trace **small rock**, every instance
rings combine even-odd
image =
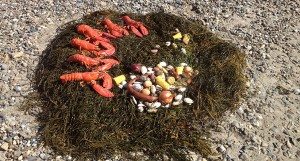
[[[158,48],[156,49],[160,48],[160,45],[155,45],[155,48]]]
[[[20,92],[21,91],[21,87],[18,85],[16,86],[14,87],[16,88],[14,88],[16,92]]]
[[[291,148],[292,146],[291,142],[289,141],[287,141],[286,144],[288,148]]]
[[[42,153],[38,156],[42,159],[45,159],[46,157],[47,156],[43,153]]]
[[[226,150],[226,148],[222,145],[218,147],[217,150],[222,153],[224,153]]]
[[[5,142],[0,146],[0,150],[7,151],[9,147],[9,144],[6,142]]]
[[[299,95],[300,95],[300,89],[299,88],[294,90],[294,94]]]
[[[1,70],[5,70],[8,69],[8,65],[4,64],[0,64]]]
[[[23,52],[14,52],[16,53],[12,53],[11,56],[11,57],[15,59],[16,58],[22,57],[24,54]]]

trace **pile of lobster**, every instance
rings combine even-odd
[[[149,33],[146,27],[140,22],[133,20],[127,16],[123,16],[122,18],[126,25],[122,27],[114,23],[109,19],[105,17],[102,22],[108,32],[103,32],[97,29],[91,27],[85,24],[81,24],[77,26],[77,32],[84,35],[86,38],[85,40],[78,38],[73,38],[71,41],[71,45],[79,49],[80,51],[84,50],[89,54],[84,54],[84,52],[78,53],[71,55],[68,59],[69,62],[75,62],[85,66],[89,71],[85,72],[78,72],[74,73],[64,74],[60,76],[60,80],[64,83],[71,81],[81,81],[82,86],[84,82],[89,85],[101,96],[109,98],[115,96],[110,90],[113,86],[112,80],[111,76],[106,72],[114,66],[120,63],[113,55],[116,51],[115,47],[111,44],[110,39],[114,39],[129,35],[129,31],[132,31],[136,36],[141,37],[148,35]],[[97,83],[97,80],[103,80],[101,85]]]

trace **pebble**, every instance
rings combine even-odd
[[[1,144],[3,145],[0,146],[0,150],[2,150],[7,151],[9,147],[9,143],[5,142]]]
[[[296,89],[294,91],[295,96],[296,95],[300,95],[300,88]]]
[[[226,148],[222,145],[218,147],[218,151],[222,153],[224,153],[226,150]]]
[[[1,70],[5,70],[8,69],[8,65],[7,65],[3,63],[1,65],[0,63]]]
[[[156,93],[156,89],[155,85],[151,85],[150,90],[151,93],[154,94]]]
[[[14,88],[16,92],[20,92],[21,91],[21,87],[18,85],[16,86],[14,87],[16,88]]]

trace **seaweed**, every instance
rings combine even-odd
[[[52,148],[59,154],[68,154],[80,160],[89,158],[102,159],[116,155],[120,155],[124,158],[131,159],[138,159],[137,155],[129,155],[133,152],[141,152],[151,160],[163,160],[167,157],[176,160],[190,160],[189,151],[193,151],[205,156],[211,155],[210,143],[206,139],[211,125],[221,118],[226,111],[234,111],[245,91],[245,78],[244,74],[245,62],[245,54],[241,52],[232,44],[218,38],[199,23],[179,17],[161,12],[142,15],[126,13],[134,19],[142,21],[150,30],[150,35],[143,38],[138,38],[132,34],[121,39],[117,39],[112,42],[117,48],[116,56],[122,63],[108,71],[113,77],[122,74],[128,74],[128,66],[133,63],[142,63],[146,65],[153,65],[163,60],[172,64],[178,64],[185,61],[200,72],[189,87],[187,95],[196,101],[190,106],[184,106],[172,109],[161,109],[155,114],[142,113],[138,112],[135,105],[131,103],[125,90],[114,88],[115,97],[111,99],[101,97],[88,87],[81,87],[78,82],[74,82],[63,84],[59,81],[59,76],[64,73],[87,70],[76,63],[70,63],[66,61],[68,57],[78,51],[69,44],[72,37],[84,37],[78,34],[75,29],[77,24],[84,23],[100,29],[104,29],[101,23],[102,18],[107,16],[117,23],[122,24],[120,17],[122,14],[111,11],[98,11],[85,16],[79,20],[71,22],[63,26],[61,31],[43,53],[35,74],[35,83],[39,95],[38,99],[42,102],[42,113],[39,118],[41,128],[40,132],[44,143]],[[187,49],[188,54],[182,54],[180,50],[164,46],[165,42],[171,40],[175,27],[183,33],[189,33],[192,37],[189,45],[179,44]],[[162,45],[158,53],[154,54],[149,51],[157,44]]]

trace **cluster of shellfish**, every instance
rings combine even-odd
[[[134,103],[137,107],[140,112],[146,111],[150,113],[156,113],[159,108],[169,108],[173,107],[175,108],[184,103],[184,104],[191,105],[194,101],[190,98],[186,96],[187,89],[188,85],[192,82],[192,79],[198,72],[194,70],[187,63],[182,63],[177,66],[168,65],[166,62],[161,62],[154,67],[148,67],[141,64],[131,64],[131,70],[132,72],[129,77],[131,77],[127,83],[125,76],[123,75],[114,78],[115,83],[121,88],[126,88],[132,97],[131,98]]]

